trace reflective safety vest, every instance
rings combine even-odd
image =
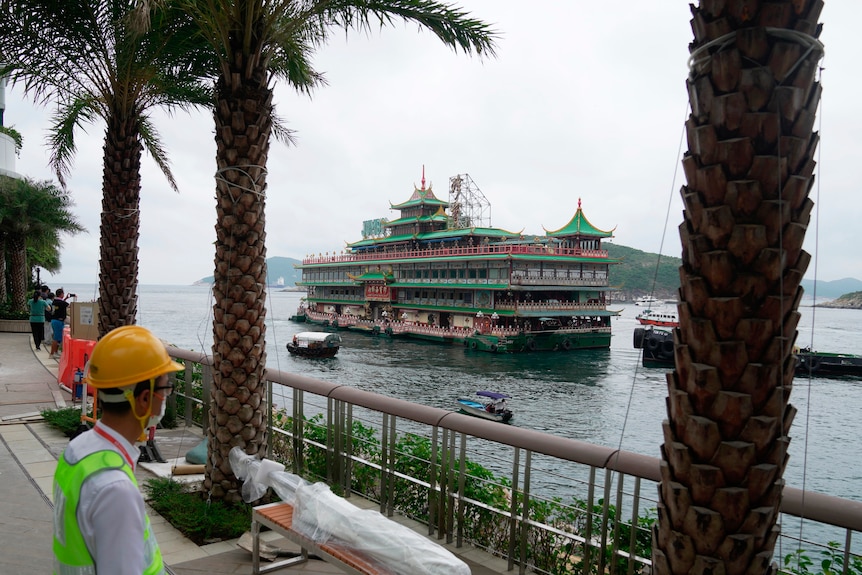
[[[105,450],[90,454],[71,466],[65,459],[65,454],[60,457],[54,477],[53,489],[54,495],[54,515],[53,519],[54,531],[53,545],[54,559],[53,575],[96,575],[96,566],[83,537],[77,521],[77,511],[82,486],[86,480],[95,474],[106,470],[119,469],[125,472],[136,487],[138,484],[131,469],[122,456],[113,451]],[[165,574],[161,552],[151,530],[149,518],[145,515],[144,538],[145,559],[147,566],[142,575],[158,575]]]

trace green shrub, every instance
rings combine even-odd
[[[52,410],[45,410],[40,413],[48,424],[64,433],[68,437],[73,437],[78,433],[81,423],[81,411],[80,407],[71,407],[67,408]]]
[[[145,481],[145,490],[152,508],[186,536],[199,545],[219,540],[237,538],[250,528],[251,521],[251,506],[244,504],[230,504],[220,501],[207,501],[202,493],[190,491],[184,485],[169,478],[158,478]]]
[[[13,307],[11,299],[7,299],[6,301],[0,302],[0,319],[11,320],[29,320],[29,312],[27,311],[17,310]]]

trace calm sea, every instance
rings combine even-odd
[[[460,347],[412,342],[341,331],[345,343],[336,359],[311,361],[290,356],[284,347],[294,334],[309,327],[288,321],[297,308],[301,294],[271,290],[267,297],[268,367],[335,382],[431,406],[453,409],[455,400],[483,388],[512,394],[510,404],[516,412],[515,425],[658,457],[666,395],[665,370],[641,368],[638,350],[632,348],[632,335],[640,308],[622,304],[610,306],[623,312],[613,320],[614,334],[610,350],[561,353],[495,355],[470,351]],[[792,428],[791,457],[785,477],[789,485],[852,499],[862,499],[862,470],[858,440],[862,435],[862,380],[796,379],[790,402],[799,410]],[[138,323],[152,329],[160,338],[182,347],[210,353],[212,342],[211,292],[207,286],[150,286],[140,286]],[[822,351],[862,353],[862,311],[803,307],[798,343]],[[68,286],[83,301],[92,298],[95,286]]]

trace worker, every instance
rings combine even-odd
[[[54,574],[108,573],[116,575],[164,574],[162,556],[150,525],[134,473],[140,450],[134,446],[146,428],[155,426],[164,415],[166,401],[173,388],[167,374],[185,369],[182,365],[171,360],[163,343],[144,327],[124,326],[115,329],[102,338],[93,349],[85,381],[97,391],[102,415],[93,428],[73,439],[60,457],[54,477]]]

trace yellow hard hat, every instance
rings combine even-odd
[[[185,370],[184,366],[172,360],[168,354],[163,343],[147,329],[140,326],[130,325],[114,329],[101,339],[94,347],[85,381],[97,389],[123,388],[171,372]]]

